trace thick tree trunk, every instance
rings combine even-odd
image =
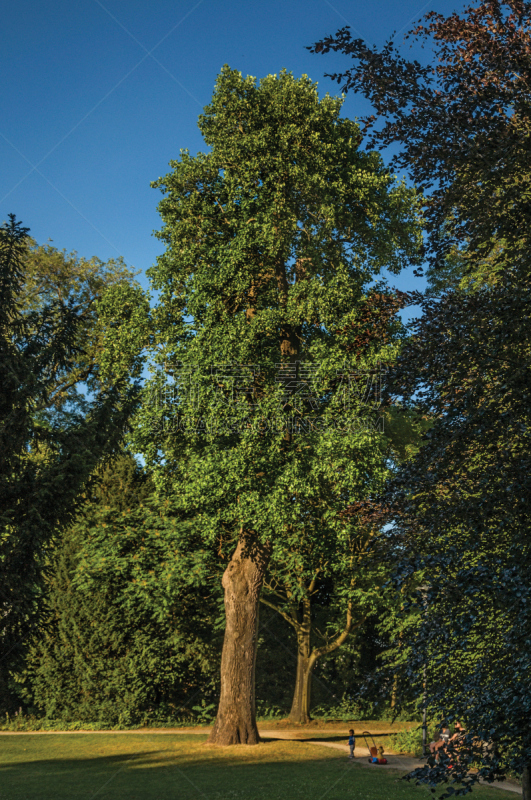
[[[522,775],[522,780],[523,800],[531,800],[531,765],[525,765]]]
[[[225,593],[226,626],[221,663],[221,695],[216,721],[207,743],[218,745],[256,744],[260,741],[255,717],[255,670],[259,599],[268,559],[268,550],[248,536],[241,534],[240,540],[223,577],[222,583]]]

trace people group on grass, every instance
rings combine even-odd
[[[440,752],[446,750],[450,744],[455,748],[456,748],[462,743],[467,732],[460,722],[455,722],[455,732],[451,736],[449,727],[445,725],[440,731],[438,739],[432,741],[429,746],[431,755],[434,756],[437,762],[439,761]]]
[[[450,744],[456,750],[462,743],[466,734],[466,730],[460,722],[456,722],[454,728],[454,732],[451,736],[449,727],[445,725],[442,727],[437,738],[430,742],[429,748],[432,756],[434,755],[437,763],[439,760],[440,752],[446,750]],[[348,742],[350,751],[349,760],[353,760],[356,740],[354,730],[350,728]],[[380,747],[380,758],[382,758],[384,753],[383,748]]]

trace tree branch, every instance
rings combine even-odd
[[[345,641],[350,633],[361,626],[367,617],[363,617],[356,625],[353,624],[352,611],[352,603],[349,602],[347,610],[347,618],[345,626],[342,632],[330,643],[319,648],[315,648],[312,652],[310,659],[312,663],[321,657],[330,653],[339,648]]]
[[[260,602],[276,611],[278,613],[291,625],[297,630],[300,624],[291,616],[285,612],[273,603],[262,596],[260,598]]]

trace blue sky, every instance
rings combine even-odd
[[[0,153],[0,222],[13,211],[40,243],[52,238],[54,246],[105,259],[122,254],[127,263],[144,272],[161,252],[161,244],[151,233],[161,225],[156,207],[161,193],[151,188],[149,183],[168,172],[168,160],[177,158],[181,148],[188,148],[192,154],[205,148],[197,126],[197,117],[211,97],[215,79],[223,63],[259,78],[287,67],[297,77],[304,73],[319,83],[320,94],[337,93],[339,87],[323,74],[348,67],[348,60],[336,54],[321,56],[310,54],[304,47],[349,23],[354,33],[379,46],[395,31],[401,36],[423,14],[433,9],[447,14],[462,4],[445,0],[355,3],[350,0],[224,0],[103,0],[20,0],[2,6]],[[348,96],[342,111],[352,119],[369,111],[362,97]],[[422,283],[408,274],[393,280],[402,288],[421,288]]]

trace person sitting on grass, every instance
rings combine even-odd
[[[458,744],[462,743],[466,735],[466,729],[462,726],[460,722],[456,722],[454,728],[454,733],[449,741]]]
[[[459,761],[459,751],[462,750],[465,743],[466,730],[460,722],[456,722],[454,728],[454,733],[449,741],[453,746],[457,755],[457,761]]]
[[[454,728],[454,734],[449,738],[448,745],[448,755],[450,759],[450,763],[448,765],[448,769],[453,769],[454,765],[460,763],[460,752],[465,744],[466,730],[461,724],[460,722],[456,722]]]
[[[445,748],[450,740],[450,732],[449,727],[445,725],[441,730],[438,739],[431,742],[429,746],[431,754],[436,756],[436,760],[438,760],[438,752],[441,748]]]
[[[349,731],[349,735],[348,742],[350,750],[349,760],[352,760],[354,758],[355,740],[355,736],[354,731],[355,730],[351,729]]]

